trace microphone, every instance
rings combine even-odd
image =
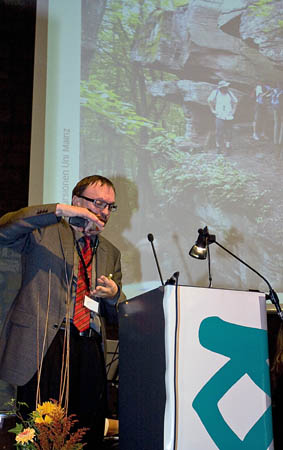
[[[180,272],[176,272],[166,281],[165,285],[176,285],[176,286],[178,285],[179,273]]]
[[[156,264],[158,271],[162,286],[164,286],[164,284],[160,268],[158,260],[155,249],[154,244],[153,245],[154,238],[153,234],[149,233],[147,236],[149,242],[151,243],[152,249],[154,256]]]

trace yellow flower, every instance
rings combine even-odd
[[[30,441],[32,442],[35,435],[35,430],[32,428],[26,428],[20,433],[16,436],[16,442],[20,444],[22,444],[26,443]]]
[[[36,410],[32,413],[35,423],[43,423],[48,424],[52,422],[54,414],[58,417],[58,416],[62,418],[63,418],[64,414],[64,409],[56,403],[48,401],[42,403],[42,405],[38,405]]]
[[[46,401],[45,403],[44,401],[42,405],[39,404],[37,407],[36,411],[40,414],[42,415],[51,413],[52,412],[56,409],[60,408],[58,405],[50,401]]]
[[[39,423],[48,424],[52,423],[52,418],[48,415],[43,415],[45,416],[39,415],[41,416],[36,417],[34,421],[35,423]]]

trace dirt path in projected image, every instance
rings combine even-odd
[[[231,148],[218,151],[214,148],[209,150],[215,154],[220,154],[228,161],[235,165],[236,168],[247,175],[255,176],[264,193],[262,207],[269,205],[269,213],[262,213],[265,223],[264,225],[265,233],[278,233],[283,237],[283,208],[283,146],[274,145],[271,137],[266,138],[256,141],[252,138],[252,128],[239,125],[234,128]]]
[[[189,150],[193,154],[201,154],[203,163],[216,163],[218,157],[223,158],[227,163],[231,163],[234,168],[249,179],[250,176],[250,185],[247,191],[255,192],[255,197],[261,194],[254,211],[249,208],[245,194],[237,200],[247,205],[245,215],[251,217],[251,225],[256,227],[261,236],[268,236],[276,238],[280,244],[283,243],[283,143],[280,147],[273,144],[272,135],[257,141],[252,138],[252,123],[248,124],[236,124],[233,129],[232,142],[231,148],[228,149],[224,148],[217,150],[215,144],[215,136],[213,132],[201,142],[198,138],[194,143],[184,140],[178,147],[185,152]],[[190,162],[190,157],[188,152],[188,165]],[[269,126],[269,131],[273,128]]]
[[[265,276],[275,283],[281,284],[283,269],[283,258],[282,254],[283,242],[283,144],[280,148],[273,144],[271,137],[256,142],[252,136],[252,125],[236,125],[233,130],[232,146],[228,149],[215,150],[215,139],[211,136],[212,143],[204,147],[196,146],[193,150],[194,155],[201,152],[203,163],[217,163],[218,158],[223,158],[228,163],[232,164],[236,171],[245,176],[248,184],[250,178],[250,187],[235,201],[222,206],[223,222],[225,224],[225,216],[232,214],[231,219],[235,221],[235,226],[239,233],[247,233],[248,239],[258,244],[254,254],[262,267]],[[252,244],[246,247],[247,256],[243,248],[241,256],[249,261],[252,257]],[[248,192],[255,193],[255,198],[259,196],[253,206],[249,206]],[[219,220],[219,210],[213,218],[213,208],[209,210],[210,220]]]

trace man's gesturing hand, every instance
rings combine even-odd
[[[114,298],[118,291],[118,287],[114,281],[110,278],[110,276],[107,277],[103,275],[97,279],[97,285],[95,289],[90,292],[94,296],[104,298]]]
[[[56,216],[61,217],[61,216],[70,217],[80,217],[88,220],[87,227],[78,227],[80,231],[89,232],[94,231],[98,232],[104,230],[105,222],[98,218],[97,215],[88,209],[83,207],[71,205],[63,204],[57,204],[56,209]]]

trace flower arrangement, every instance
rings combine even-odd
[[[85,444],[81,442],[88,428],[80,428],[75,431],[71,431],[75,423],[78,422],[73,415],[68,416],[64,408],[58,404],[56,400],[50,400],[38,405],[35,411],[30,414],[28,420],[23,419],[19,411],[19,407],[24,406],[28,406],[24,403],[19,403],[17,408],[13,408],[16,415],[21,421],[21,423],[17,423],[15,427],[8,431],[16,434],[16,441],[15,448],[23,450],[81,450]]]

